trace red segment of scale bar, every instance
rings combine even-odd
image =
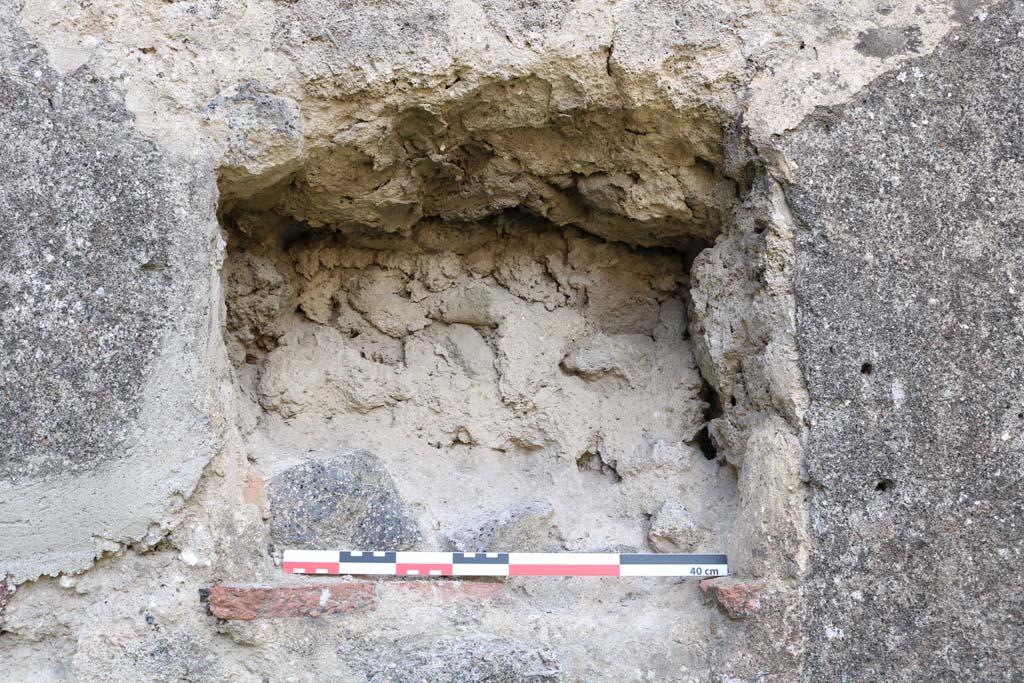
[[[509,576],[620,576],[620,565],[584,565],[562,564],[511,564],[509,568]]]
[[[398,563],[396,566],[396,575],[401,576],[413,575],[422,576],[429,576],[434,571],[433,575],[452,576],[452,564],[412,563]]]

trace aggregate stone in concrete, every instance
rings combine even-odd
[[[648,542],[655,551],[668,553],[675,552],[697,552],[706,536],[706,530],[702,529],[695,516],[678,500],[671,499],[664,502],[657,512],[652,516],[650,528],[647,535]]]
[[[342,657],[363,662],[367,683],[557,683],[564,680],[557,656],[554,652],[515,639],[487,634],[452,636],[435,639],[348,641],[339,648]]]
[[[390,475],[374,454],[365,450],[351,450],[327,459],[312,460],[292,467],[273,477],[268,488],[270,507],[270,531],[274,542],[282,548],[378,550],[401,550],[410,548],[420,539],[416,520],[399,494]]]
[[[1019,681],[1024,670],[1024,507],[1020,504],[1024,483],[1024,203],[1024,4],[1009,2],[983,13],[946,39],[939,51],[880,79],[850,105],[820,114],[784,141],[792,173],[787,194],[799,224],[796,283],[799,346],[811,399],[806,465],[810,486],[811,570],[802,593],[808,634],[805,680],[888,681],[952,680]]]
[[[451,549],[466,552],[486,552],[519,551],[549,552],[561,549],[561,540],[553,519],[553,507],[548,503],[536,501],[512,506],[496,513],[483,514],[468,521],[464,526],[449,533],[448,544]]]
[[[0,148],[0,318],[0,453],[0,479],[20,479],[92,469],[107,459],[123,457],[126,426],[138,415],[145,371],[168,321],[169,235],[173,222],[164,188],[151,181],[166,172],[156,151],[130,132],[127,111],[111,104],[107,86],[85,75],[60,80],[48,69],[44,58],[26,55],[26,61],[0,76],[0,134],[5,142]]]
[[[11,580],[9,575],[6,575],[0,578],[0,626],[3,626],[4,616],[4,608],[13,596],[16,589]]]

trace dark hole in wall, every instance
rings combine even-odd
[[[700,430],[695,438],[695,444],[707,460],[715,460],[718,456],[717,450],[714,445],[707,425]]]
[[[695,164],[712,175],[717,174],[718,170],[715,164],[709,160],[699,156],[695,156],[694,159]]]
[[[707,402],[707,408],[705,412],[705,425],[696,435],[691,445],[696,446],[707,460],[713,460],[718,458],[717,450],[710,435],[709,426],[712,420],[721,417],[724,413],[721,398],[718,394],[705,379],[701,397]],[[736,401],[734,396],[730,396],[730,405],[735,407]]]

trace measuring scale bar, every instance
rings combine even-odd
[[[458,552],[285,550],[283,568],[286,573],[317,575],[377,575],[430,577],[435,576],[616,576],[688,577],[701,578],[728,575],[727,556],[722,554],[594,553],[464,553]]]

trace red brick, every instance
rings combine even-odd
[[[210,613],[221,619],[234,620],[250,620],[264,618],[281,618],[331,615],[376,609],[376,591],[374,583],[361,581],[342,582],[313,582],[302,584],[263,585],[243,584],[224,584],[212,587],[209,592],[208,602]]]
[[[262,514],[266,515],[269,509],[269,505],[266,492],[266,481],[252,470],[247,475],[243,491],[243,499],[247,502],[259,508]]]
[[[760,610],[762,605],[761,596],[766,588],[766,582],[759,580],[749,580],[727,577],[702,580],[699,584],[700,589],[706,598],[718,604],[730,618],[739,619],[746,617]]]
[[[309,616],[320,616],[372,610],[377,608],[377,590],[410,592],[429,600],[435,600],[445,605],[464,601],[485,602],[505,599],[505,583],[488,581],[469,581],[424,579],[376,581],[370,580],[320,580],[298,583],[266,584],[223,584],[210,588],[207,599],[210,613],[220,619],[233,620],[249,620],[265,618],[289,618]]]

